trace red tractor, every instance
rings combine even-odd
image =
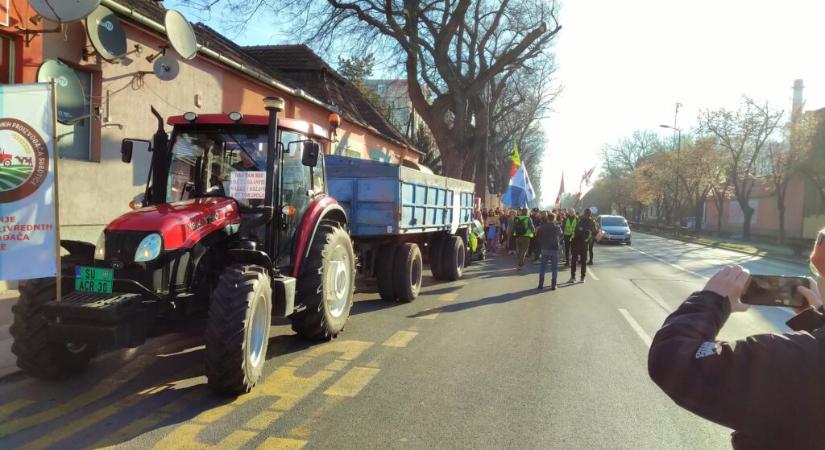
[[[159,125],[152,141],[125,139],[121,149],[123,162],[131,162],[133,150],[141,146],[151,151],[151,168],[141,207],[114,220],[103,231],[96,245],[75,241],[63,241],[62,298],[57,302],[55,278],[22,281],[11,330],[18,366],[26,373],[39,378],[62,378],[83,370],[97,352],[108,349],[137,347],[150,336],[197,317],[205,318],[206,374],[214,391],[229,394],[248,392],[260,378],[266,357],[271,317],[290,317],[293,329],[302,337],[319,340],[333,339],[344,327],[353,302],[355,259],[344,210],[326,192],[322,147],[330,144],[327,129],[307,122],[276,117],[285,102],[277,97],[264,99],[269,116],[244,116],[239,113],[200,115],[189,113],[167,119],[173,127],[171,138],[165,132],[162,117],[152,108]]]

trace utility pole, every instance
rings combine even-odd
[[[674,122],[674,126],[666,125],[660,125],[661,128],[667,128],[672,130],[677,133],[676,156],[676,174],[674,200],[674,205],[677,209],[679,205],[680,183],[680,177],[681,173],[680,169],[681,159],[680,161],[681,145],[681,130],[678,126],[678,117],[679,111],[683,104],[679,102],[676,102],[675,107]]]

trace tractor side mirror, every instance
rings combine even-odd
[[[140,150],[140,149],[144,149],[147,151],[151,151],[151,143],[145,140],[129,139],[123,139],[121,145],[121,158],[122,162],[126,163],[130,163],[132,159],[133,152],[136,147]]]
[[[303,146],[302,165],[310,167],[316,167],[318,161],[320,150],[320,145],[315,142],[306,141]]]

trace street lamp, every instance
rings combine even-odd
[[[659,127],[667,129],[671,129],[677,132],[677,139],[676,154],[677,158],[676,175],[676,181],[675,194],[676,206],[678,207],[679,198],[680,190],[680,162],[681,140],[681,129],[674,126],[664,124],[660,124]]]

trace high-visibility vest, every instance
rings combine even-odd
[[[577,226],[577,218],[573,217],[571,218],[566,218],[564,224],[564,235],[567,236],[571,236],[574,234],[576,226]]]

